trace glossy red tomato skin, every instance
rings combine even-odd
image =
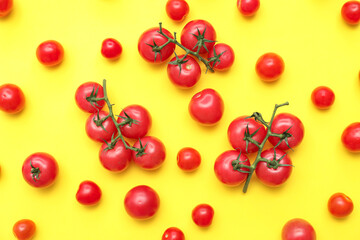
[[[208,22],[204,20],[195,20],[188,22],[184,27],[181,33],[181,44],[187,48],[193,51],[197,51],[199,47],[195,47],[197,42],[197,38],[192,34],[198,35],[198,29],[202,35],[203,33],[206,28],[205,35],[205,39],[213,41],[214,42],[210,42],[204,43],[209,52],[213,47],[215,43],[216,39],[216,34],[215,30],[212,25]],[[203,46],[198,53],[203,54],[207,53],[206,49]]]
[[[249,174],[243,173],[242,173],[233,169],[232,162],[238,158],[239,156],[239,152],[234,150],[228,150],[230,151],[226,151],[217,157],[217,158],[214,165],[214,171],[217,178],[223,183],[229,186],[237,186],[244,182]],[[241,154],[240,158],[238,159],[242,162],[240,163],[245,165],[250,166],[250,163],[248,158],[245,154]],[[249,170],[245,168],[241,168],[241,170],[247,171]]]
[[[177,163],[178,167],[184,171],[189,172],[196,170],[200,165],[201,163],[201,156],[199,152],[196,149],[188,147],[185,147],[180,150],[177,155]]]
[[[335,95],[333,91],[329,88],[325,86],[321,86],[316,88],[315,88],[312,93],[311,98],[312,101],[315,106],[320,109],[326,109],[330,108],[333,104],[335,100]]]
[[[116,127],[114,123],[110,117],[103,122],[102,124],[104,127],[106,131],[105,131],[100,127],[102,126],[97,127],[93,120],[94,118],[98,121],[97,114],[98,113],[93,113],[87,118],[85,129],[88,136],[90,138],[95,141],[102,142],[106,141],[110,141],[113,134],[117,131]],[[104,111],[100,111],[99,114],[100,119],[102,119],[108,115],[108,113]]]
[[[181,67],[181,72],[178,65],[168,64],[167,69],[167,73],[170,80],[174,85],[180,88],[184,88],[184,89],[193,87],[198,81],[200,79],[201,75],[201,69],[199,64],[193,57],[189,56],[187,56],[184,60],[188,62],[182,64]],[[176,60],[176,56],[170,60],[171,61],[172,61]],[[180,59],[185,55],[180,55],[179,57]]]
[[[169,17],[170,18],[175,21],[181,22],[182,21],[185,19],[189,12],[189,7],[188,3],[184,0],[168,0],[167,4],[166,5],[166,12]]]
[[[98,98],[102,98],[104,97],[103,88],[101,85],[95,82],[85,82],[78,87],[75,94],[75,101],[78,107],[82,110],[86,112],[93,113],[97,113],[97,111],[102,109],[105,104],[105,101],[103,100],[97,102],[97,106],[96,104],[91,105],[85,98],[90,96],[93,90],[94,90],[95,93],[96,89],[98,91],[96,97]]]
[[[24,109],[25,103],[25,97],[22,91],[17,85],[11,84],[5,84],[0,86],[0,110],[10,114],[16,114],[20,112]]]
[[[99,158],[101,163],[104,168],[110,171],[115,172],[122,172],[126,169],[127,169],[131,161],[132,156],[132,152],[129,148],[128,150],[121,140],[117,141],[113,149],[103,150],[109,146],[105,142],[101,147],[99,153]],[[127,142],[125,143],[129,146]]]
[[[171,228],[166,229],[164,233],[163,232],[162,240],[185,240],[185,236],[183,232],[178,228],[174,227],[169,227]]]
[[[4,17],[8,15],[11,11],[13,7],[13,0],[0,0],[0,17]]]
[[[199,226],[200,227],[209,227],[212,223],[214,215],[214,210],[210,205],[206,204],[199,204],[193,209],[192,214],[192,218],[195,224]]]
[[[290,147],[293,148],[297,147],[302,141],[304,136],[304,126],[302,123],[300,119],[293,115],[288,113],[282,113],[275,116],[271,130],[274,133],[282,134],[285,131],[290,127],[291,127],[288,133],[292,134],[292,137],[288,138],[288,142]],[[284,140],[283,140],[277,148],[277,149],[285,151],[289,149]],[[270,136],[268,139],[273,146],[277,144],[280,139],[277,137]]]
[[[119,58],[122,52],[122,47],[120,43],[120,42],[113,38],[108,38],[102,41],[101,53],[103,56],[104,57],[111,60],[115,60]]]
[[[348,196],[343,193],[335,193],[329,198],[328,203],[328,209],[330,213],[334,216],[338,218],[343,218],[351,214],[353,210],[354,206],[352,201]]]
[[[25,180],[28,184],[34,187],[39,188],[43,188],[51,186],[54,182],[58,174],[58,165],[54,157],[47,153],[38,152],[33,154],[26,158],[23,164],[22,169],[22,173]],[[37,178],[32,172],[32,166],[40,171],[40,172]],[[35,181],[33,178],[34,175]]]
[[[79,203],[83,205],[93,205],[97,204],[100,200],[102,195],[102,192],[99,186],[95,183],[87,180],[80,183],[78,190],[76,194],[76,198]]]
[[[255,15],[258,10],[260,6],[260,1],[258,0],[237,0],[237,6],[239,11],[240,11],[242,15],[250,17],[251,16]]]
[[[204,89],[193,96],[189,104],[189,112],[192,118],[196,121],[204,125],[214,125],[219,122],[222,117],[224,110],[224,103],[220,95],[215,90],[211,89]]]
[[[287,222],[284,226],[282,230],[282,240],[316,240],[316,234],[314,229],[310,223],[303,219],[296,218]]]
[[[58,42],[54,40],[47,40],[49,41],[45,41],[38,46],[36,53],[36,55],[40,63],[46,66],[54,66],[58,65],[63,61],[64,55],[64,50],[61,44]]]
[[[341,10],[341,13],[342,17],[345,21],[346,22],[351,25],[355,25],[359,23],[360,21],[360,2],[358,1],[347,1],[343,6]]]
[[[140,140],[143,146],[147,145],[146,146],[145,150],[145,154],[141,156],[136,156],[136,152],[132,150],[132,157],[136,165],[137,165],[144,169],[149,170],[155,170],[161,167],[166,157],[166,149],[164,145],[158,138],[150,136],[146,136],[137,141],[133,146],[133,147],[140,148]]]
[[[152,119],[150,114],[147,109],[140,105],[133,104],[135,105],[130,105],[124,108],[119,115],[120,116],[117,120],[118,123],[125,121],[122,117],[126,116],[124,112],[133,119],[138,121],[137,124],[133,124],[130,126],[127,124],[120,127],[121,132],[125,137],[134,139],[138,139],[143,137],[147,134],[151,127],[152,123]]]
[[[154,45],[154,40],[156,44],[155,45],[160,46],[166,43],[167,41],[166,37],[162,36],[159,32],[158,34],[159,28],[151,28],[144,32],[140,37],[138,41],[138,50],[142,58],[147,61],[151,63],[162,63],[166,61],[173,53],[175,49],[175,45],[174,43],[170,43],[163,48],[160,52],[161,56],[158,54],[155,60],[155,54],[152,50],[152,47],[146,44]],[[164,28],[162,28],[163,33],[168,36],[168,37],[173,38],[172,34],[167,30]]]
[[[346,127],[342,134],[341,138],[342,142],[346,149],[350,151],[351,152],[360,152],[360,122],[355,122]]]
[[[28,240],[32,239],[36,231],[36,224],[31,220],[27,219],[23,219],[16,222],[13,227],[13,233],[15,237],[19,240]]]
[[[140,185],[133,188],[126,194],[124,201],[125,209],[128,214],[135,219],[139,219],[144,220],[153,217],[158,210],[160,205],[160,199],[158,195],[155,190],[148,186],[144,185]]]
[[[284,72],[285,64],[283,60],[278,54],[274,53],[267,53],[263,55],[257,60],[256,67],[256,72],[261,79],[266,82],[273,82],[279,79],[283,72]]]
[[[208,56],[208,58],[210,58],[214,57],[214,49],[217,56],[218,55],[221,53],[224,53],[219,57],[220,62],[215,63],[217,64],[211,63],[211,65],[215,70],[220,71],[225,71],[229,69],[230,69],[233,64],[235,59],[235,55],[233,50],[232,47],[224,43],[219,43],[215,45],[214,45],[213,49],[209,51]]]

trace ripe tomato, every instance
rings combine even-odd
[[[336,217],[341,218],[345,217],[351,214],[354,208],[352,200],[347,196],[343,193],[335,193],[329,198],[328,203],[328,209],[331,214]]]
[[[195,224],[201,227],[207,227],[211,225],[213,218],[214,214],[214,210],[213,209],[210,205],[206,204],[200,204],[195,207],[192,212],[192,218]]]
[[[343,6],[341,10],[341,14],[343,19],[349,24],[351,25],[355,25],[359,23],[360,21],[360,2],[358,1],[347,1]]]
[[[115,39],[111,38],[106,38],[108,39],[103,40],[102,44],[101,53],[105,58],[107,58],[111,60],[115,60],[119,58],[122,52],[122,47],[120,43]]]
[[[185,237],[183,232],[178,228],[174,227],[169,227],[171,228],[166,229],[162,237],[162,240],[185,240]]]
[[[39,62],[46,66],[55,66],[59,64],[63,61],[64,54],[64,50],[62,46],[59,42],[53,40],[49,40],[40,44],[37,49],[36,53],[37,59],[38,57]]]
[[[58,172],[58,165],[56,161],[50,154],[44,153],[38,152],[40,153],[35,153],[26,158],[23,164],[22,169],[22,173],[24,178],[27,183],[34,187],[39,188],[47,187],[53,184],[57,176]]]
[[[288,133],[292,135],[292,136],[288,138],[288,143],[291,148],[295,148],[297,146],[302,142],[304,135],[304,127],[300,119],[293,115],[288,113],[282,113],[275,116],[271,129],[271,132],[274,133],[281,134],[287,130],[288,130]],[[277,145],[280,139],[279,137],[270,136],[269,138],[268,138],[271,144],[275,146]],[[288,150],[289,148],[286,143],[283,139],[280,144],[281,145],[278,145],[277,149],[284,150]]]
[[[334,103],[335,97],[334,92],[329,88],[325,86],[321,86],[316,88],[315,88],[312,93],[311,98],[312,101],[315,106],[320,109],[327,109]]]
[[[1,110],[7,113],[14,114],[21,112],[23,110],[25,103],[25,97],[22,91],[17,85],[11,84],[5,84],[0,86],[0,110]]]
[[[94,121],[94,120],[98,120],[103,119],[107,116],[108,116],[108,113],[104,111],[100,111],[99,113],[99,117],[98,119],[97,113],[94,113],[89,116],[86,122],[86,124],[85,129],[88,136],[90,138],[96,141],[101,142],[107,141],[111,140],[112,135],[117,131],[116,127],[114,123],[110,117],[105,120],[101,125],[105,128],[104,129],[99,125],[98,127]]]
[[[177,66],[176,61],[177,57],[172,58],[167,66],[167,73],[169,78],[173,84],[181,88],[188,88],[192,87],[197,83],[200,78],[201,74],[201,69],[199,63],[193,58],[194,57],[188,56],[184,59],[184,63],[181,64],[181,70],[178,64]],[[184,55],[180,55],[177,59],[182,59]],[[176,64],[171,64],[174,63]]]
[[[81,109],[86,112],[93,113],[97,113],[97,111],[102,109],[105,104],[105,101],[103,100],[97,102],[92,105],[88,100],[87,102],[86,98],[89,97],[92,93],[94,97],[98,98],[102,98],[104,97],[103,88],[101,85],[95,82],[88,82],[81,84],[77,89],[75,95],[75,99],[77,106]]]
[[[219,56],[220,54],[219,60],[210,64],[215,70],[222,71],[228,70],[233,64],[235,57],[235,55],[233,49],[228,45],[223,43],[219,43],[214,46],[212,50],[209,51],[208,55],[208,59],[210,59],[214,57],[215,56]]]
[[[311,225],[310,223],[303,219],[296,218],[287,222],[284,226],[282,230],[282,240],[316,240],[316,234],[314,229]]]
[[[238,159],[239,160],[241,164],[245,165],[250,166],[250,163],[248,158],[245,154],[241,154],[239,159],[239,152],[234,150],[230,150],[223,153],[219,156],[217,158],[215,162],[214,169],[216,177],[223,183],[229,186],[237,186],[244,182],[246,179],[248,175],[247,173],[243,173],[233,169],[232,161],[233,163],[233,161]],[[247,171],[250,169],[244,168],[239,169],[243,171]]]
[[[201,157],[198,151],[194,149],[189,147],[185,147],[180,150],[177,155],[177,164],[182,170],[190,172],[191,171],[193,171],[197,169],[201,163]]]
[[[114,172],[121,172],[125,170],[128,166],[130,163],[132,156],[132,151],[129,149],[127,149],[121,140],[119,140],[112,149],[105,150],[106,147],[107,149],[109,143],[104,143],[101,147],[99,153],[99,157],[100,161],[104,168]],[[128,146],[130,145],[126,142]]]
[[[203,54],[209,52],[213,47],[215,43],[216,39],[216,33],[212,25],[208,22],[204,20],[194,20],[189,22],[188,22],[183,29],[181,33],[181,44],[187,48],[193,51],[197,51],[199,46],[197,44],[199,40],[205,44],[200,48],[199,54]]]
[[[215,90],[211,89],[205,89],[200,92],[196,93],[192,98],[190,102],[188,107],[191,117],[198,122],[207,125],[213,125],[217,123],[221,118],[223,114],[224,110],[224,105],[223,101],[221,97]]]
[[[169,17],[170,18],[175,21],[182,21],[185,19],[189,12],[189,7],[188,3],[184,0],[168,0],[167,4],[166,5],[166,12]]]
[[[168,40],[158,32],[160,28],[151,28],[143,33],[140,37],[138,43],[138,50],[142,58],[149,62],[154,63],[162,63],[166,61],[173,53],[175,49],[175,43],[169,43],[159,51],[154,51],[157,46],[161,46],[167,42]],[[169,37],[173,38],[172,34],[164,28],[162,28],[163,33]]]
[[[145,136],[148,132],[151,127],[152,121],[151,115],[150,114],[143,106],[137,105],[129,105],[122,110],[118,117],[117,122],[120,123],[126,121],[126,113],[130,118],[135,119],[136,123],[127,124],[120,127],[121,132],[125,137],[130,138],[137,139]]]
[[[260,1],[258,0],[237,0],[237,7],[239,11],[240,11],[242,15],[247,16],[253,16],[258,10],[260,6]]]
[[[97,184],[91,181],[84,181],[80,183],[78,190],[76,194],[76,198],[79,203],[83,205],[93,205],[97,204],[100,200],[102,194],[101,190]]]
[[[0,0],[0,17],[4,17],[8,15],[11,11],[13,6],[13,0]]]
[[[360,152],[360,122],[355,122],[346,127],[342,134],[341,139],[344,146],[351,152]]]
[[[153,189],[148,186],[144,185],[140,185],[133,188],[126,194],[124,202],[126,212],[132,217],[136,219],[148,219],[154,216],[158,209],[160,204],[160,199],[157,193]]]
[[[146,136],[144,137],[139,139],[133,146],[133,147],[140,148],[142,144],[142,146],[146,146],[144,154],[140,156],[136,156],[137,152],[133,151],[132,153],[132,157],[134,160],[135,164],[146,170],[153,170],[157,169],[161,166],[164,161],[166,157],[166,150],[164,144],[157,138],[150,136]],[[141,145],[140,143],[141,140]]]
[[[27,219],[23,219],[16,222],[13,227],[13,233],[15,237],[19,240],[28,240],[32,239],[34,235],[36,230],[36,226],[34,222],[31,220]]]
[[[285,65],[283,59],[278,55],[274,53],[267,53],[263,55],[257,60],[256,67],[256,71],[258,75],[263,81],[268,82],[272,82],[278,80],[282,74],[284,70]]]

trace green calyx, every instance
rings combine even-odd
[[[39,168],[37,167],[35,167],[33,166],[31,161],[30,160],[30,164],[31,170],[32,178],[34,181],[35,182],[38,180],[40,180],[40,174],[41,172]]]

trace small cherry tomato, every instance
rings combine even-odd
[[[103,40],[102,44],[101,53],[105,58],[107,58],[111,60],[115,60],[119,58],[122,52],[122,47],[120,43],[115,39],[111,38],[106,38],[108,39]]]
[[[11,11],[13,7],[13,0],[0,0],[0,17],[4,17],[8,15]]]
[[[103,125],[104,129],[102,128],[100,122],[98,126],[97,125],[93,120],[98,121],[102,120],[109,115],[108,114],[108,113],[104,111],[100,111],[98,114],[96,113],[91,114],[87,119],[85,129],[88,136],[90,138],[94,140],[99,142],[110,141],[112,136],[117,130],[115,125],[111,117],[107,118],[106,120],[102,122],[102,127]]]
[[[346,22],[351,25],[355,25],[359,23],[360,21],[360,2],[358,1],[348,1],[342,6],[341,13],[342,17],[345,21]]]
[[[209,51],[208,55],[208,59],[211,59],[218,56],[218,60],[214,61],[209,64],[216,70],[221,71],[225,71],[229,69],[230,69],[233,64],[235,57],[235,55],[233,49],[228,45],[223,43],[219,43],[214,46],[212,50]]]
[[[110,143],[105,143],[101,146],[99,154],[99,158],[101,163],[103,167],[110,171],[117,172],[121,172],[125,170],[128,166],[130,163],[132,156],[132,152],[129,148],[128,150],[120,139],[119,141],[116,142],[115,147],[114,145],[112,149],[106,149]],[[129,146],[127,142],[125,143]]]
[[[82,84],[77,88],[75,95],[75,99],[77,106],[81,109],[86,112],[93,113],[97,113],[97,111],[102,109],[105,104],[105,100],[97,101],[98,102],[92,104],[86,99],[92,96],[96,98],[102,98],[104,97],[103,88],[101,85],[95,82],[87,82]]]
[[[27,219],[23,219],[16,222],[13,227],[13,233],[15,237],[19,240],[28,240],[32,239],[34,235],[36,230],[36,226],[34,222],[31,220]]]
[[[224,110],[224,105],[223,101],[221,97],[215,90],[211,89],[205,89],[200,92],[196,93],[192,98],[190,102],[188,107],[191,117],[198,122],[205,125],[213,125],[217,123],[221,118],[223,114]]]
[[[0,110],[10,114],[15,114],[20,112],[23,110],[25,103],[25,97],[22,91],[17,85],[11,84],[5,84],[0,86]]]
[[[289,221],[283,226],[282,233],[282,240],[316,240],[316,234],[314,229],[310,223],[303,219],[296,218]]]
[[[83,205],[93,205],[97,204],[100,200],[102,194],[101,190],[97,184],[91,181],[83,181],[79,186],[78,190],[76,194],[76,198],[79,203]]]
[[[157,138],[150,136],[146,136],[140,139],[132,146],[137,148],[141,148],[141,146],[146,146],[143,154],[137,156],[137,152],[133,151],[132,153],[132,157],[134,160],[135,164],[146,170],[154,170],[160,168],[164,161],[166,157],[166,150],[164,144]]]
[[[342,142],[346,149],[350,151],[351,152],[360,152],[360,122],[355,122],[346,127],[342,134],[341,138]]]
[[[237,7],[239,11],[240,11],[242,15],[247,16],[251,16],[255,15],[255,14],[258,10],[260,6],[260,1],[258,0],[237,0]]]
[[[335,193],[329,198],[328,203],[328,209],[330,213],[334,216],[338,218],[342,218],[347,216],[351,214],[354,208],[352,200],[347,196],[343,193]]]
[[[49,40],[40,44],[37,49],[36,53],[37,59],[38,57],[39,62],[46,66],[55,66],[59,64],[63,61],[64,55],[64,50],[62,46],[59,42],[53,40]]]
[[[148,219],[154,216],[158,209],[160,204],[160,199],[157,193],[153,189],[148,186],[144,185],[140,185],[133,188],[126,194],[124,202],[126,212],[132,217],[136,219]]]
[[[39,188],[47,187],[53,184],[57,176],[58,172],[58,165],[56,161],[50,154],[44,153],[38,152],[40,153],[35,153],[26,158],[23,164],[22,169],[22,173],[24,178],[27,183],[34,187]]]
[[[283,59],[278,55],[274,53],[267,53],[263,55],[257,60],[256,67],[256,71],[258,75],[263,81],[268,82],[272,82],[278,80],[282,74],[284,70],[285,65]]]
[[[185,240],[185,237],[183,232],[178,228],[174,227],[169,227],[171,228],[166,229],[164,233],[163,232],[162,240]]]
[[[170,18],[175,21],[181,22],[182,21],[185,19],[189,12],[189,7],[188,3],[184,0],[168,0],[167,4],[166,5],[166,12],[169,17]]]
[[[215,43],[216,39],[216,33],[212,25],[208,22],[204,20],[195,20],[188,22],[184,27],[181,33],[181,44],[187,48],[193,51],[198,51],[199,46],[197,46],[198,41],[204,41],[204,39],[209,40],[204,42],[204,45],[202,45],[199,51],[200,54],[204,54],[209,52],[213,47]]]
[[[195,224],[201,227],[208,227],[211,225],[213,218],[214,214],[214,210],[213,209],[210,205],[206,204],[200,204],[195,207],[192,212],[192,218]]]
[[[177,164],[181,170],[188,171],[188,172],[193,171],[197,169],[201,163],[201,157],[198,151],[192,148],[188,147],[184,148],[183,148],[178,152],[177,157]]]
[[[198,81],[200,79],[201,73],[201,69],[199,64],[194,58],[190,56],[186,56],[183,60],[183,63],[180,63],[180,67],[176,62],[177,57],[172,58],[170,62],[167,67],[167,73],[169,78],[173,84],[181,88],[190,88],[194,86]],[[177,59],[181,59],[185,56],[184,55],[180,55]],[[181,65],[181,70],[180,68]]]
[[[315,88],[312,93],[311,98],[312,101],[315,106],[320,109],[327,109],[333,104],[335,99],[335,95],[333,91],[329,88],[325,86],[322,86]]]

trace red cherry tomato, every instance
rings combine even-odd
[[[145,136],[138,141],[132,146],[137,148],[141,148],[140,141],[142,145],[142,146],[146,146],[144,154],[140,156],[136,156],[137,152],[133,151],[132,153],[132,157],[134,160],[135,164],[146,170],[154,170],[160,168],[166,157],[166,150],[164,144],[158,139],[154,137],[150,136]]]
[[[329,198],[328,203],[328,209],[331,214],[336,217],[341,218],[345,217],[351,214],[354,208],[352,200],[347,196],[343,193],[335,193]]]
[[[177,164],[182,170],[190,172],[191,171],[193,171],[197,169],[201,163],[201,157],[198,151],[192,148],[188,147],[184,148],[183,148],[178,152],[177,157]]]
[[[329,88],[324,86],[320,86],[313,90],[311,97],[311,99],[313,103],[317,108],[322,109],[327,109],[333,104],[335,99],[335,95],[333,91]]]
[[[196,46],[198,39],[205,39],[210,41],[205,42],[205,49],[204,46],[201,47],[199,52],[200,54],[204,54],[210,51],[213,47],[215,43],[216,39],[216,33],[212,25],[208,22],[204,20],[194,20],[189,22],[188,22],[183,29],[181,33],[181,44],[187,48],[193,51],[197,51],[198,50],[198,46]]]
[[[278,55],[274,53],[267,53],[263,55],[257,60],[256,67],[256,71],[258,75],[263,81],[268,82],[272,82],[278,80],[282,74],[284,70],[285,65],[283,59]]]
[[[15,237],[19,240],[28,240],[32,239],[34,235],[36,230],[36,226],[34,222],[31,220],[27,219],[23,219],[16,222],[13,227],[13,233]]]
[[[53,184],[57,176],[58,172],[58,165],[56,161],[50,154],[44,153],[35,153],[26,158],[23,164],[22,169],[22,173],[24,178],[27,183],[34,187],[39,188],[47,187]]]
[[[342,134],[341,139],[343,144],[346,148],[348,150],[351,152],[360,152],[360,122],[355,122],[346,127]]]
[[[91,181],[83,181],[79,186],[78,190],[76,194],[76,198],[79,203],[83,205],[93,205],[97,204],[100,200],[102,194],[101,190],[97,184]]]
[[[133,188],[126,194],[124,202],[126,212],[132,217],[136,219],[148,219],[154,216],[158,209],[160,204],[160,199],[157,193],[153,189],[148,186],[144,185],[140,185]]]
[[[152,121],[152,119],[150,113],[143,107],[139,105],[129,105],[122,110],[119,116],[120,116],[117,120],[118,123],[126,122],[126,114],[131,118],[137,121],[135,122],[137,123],[127,124],[120,127],[121,132],[125,137],[130,138],[137,139],[145,136],[148,132],[151,127]]]
[[[129,149],[127,149],[121,140],[119,140],[112,149],[105,150],[106,147],[107,149],[109,143],[105,143],[101,146],[99,154],[99,158],[101,163],[103,167],[110,171],[117,172],[121,172],[125,170],[128,166],[130,163],[132,156],[132,151]],[[126,142],[128,146],[130,145]]]
[[[209,51],[208,56],[209,59],[213,58],[216,54],[216,56],[220,55],[219,60],[218,62],[211,62],[211,66],[216,70],[221,71],[225,71],[229,69],[230,69],[233,64],[235,57],[235,55],[233,49],[228,45],[223,43],[219,43],[214,46],[212,50]]]
[[[299,145],[302,141],[304,136],[304,127],[300,119],[293,115],[288,113],[282,113],[275,116],[271,129],[272,133],[274,133],[281,134],[287,130],[292,136],[288,138],[289,147],[294,148]],[[276,146],[280,139],[279,137],[270,136],[269,139],[270,143],[274,146]],[[280,144],[277,148],[277,149],[284,150],[288,150],[289,148],[286,143],[283,139]]]
[[[185,240],[185,237],[183,232],[178,228],[174,227],[169,227],[171,228],[166,229],[162,237],[162,240]]]
[[[55,66],[59,64],[63,61],[64,54],[64,50],[62,46],[59,42],[53,40],[49,40],[40,44],[37,49],[36,53],[37,59],[38,57],[39,62],[46,66]]]
[[[239,11],[240,11],[242,15],[247,16],[251,16],[255,15],[255,14],[258,10],[260,6],[260,1],[258,0],[237,0],[237,7]]]
[[[166,12],[169,17],[170,18],[175,21],[179,21],[180,22],[184,20],[188,14],[189,12],[189,7],[188,3],[184,0],[168,0],[167,4],[166,5]]]
[[[246,179],[248,174],[247,173],[243,173],[233,169],[232,161],[237,160],[237,159],[244,165],[250,166],[250,163],[248,158],[245,154],[241,154],[239,159],[239,152],[234,150],[230,150],[223,153],[219,156],[217,158],[215,162],[214,169],[216,177],[223,183],[229,186],[237,186],[244,182]],[[240,170],[246,171],[250,170],[246,168],[241,168]]]
[[[167,39],[158,32],[160,28],[151,28],[143,33],[140,37],[138,43],[138,50],[142,58],[147,61],[153,63],[162,63],[166,61],[173,53],[175,49],[175,45],[174,43],[170,43],[164,47],[162,48],[160,52],[154,52],[152,46],[157,45],[154,47],[159,46],[161,46],[167,42]],[[168,37],[173,38],[172,34],[167,30],[164,28],[162,28],[163,33],[168,36]]]
[[[208,227],[211,225],[213,218],[214,214],[214,210],[213,209],[210,205],[206,204],[200,204],[195,207],[192,212],[192,218],[195,224],[201,227]]]
[[[351,25],[355,25],[359,23],[360,21],[360,2],[358,1],[347,1],[343,6],[341,10],[341,13],[342,17],[345,21],[346,22]]]
[[[314,229],[311,225],[310,223],[303,219],[296,218],[287,222],[284,226],[282,230],[282,240],[316,240],[316,234]]]
[[[99,117],[98,119],[97,113],[94,113],[89,116],[86,122],[85,130],[89,138],[93,139],[95,141],[102,142],[106,141],[110,141],[113,134],[117,131],[116,127],[114,123],[110,117],[105,120],[102,124],[102,125],[105,129],[105,130],[99,125],[98,127],[94,121],[95,120],[99,120],[104,119],[107,115],[108,117],[108,113],[104,111],[100,111],[99,113]]]
[[[193,57],[189,56],[188,56],[184,59],[184,63],[181,64],[181,68],[177,65],[171,64],[171,62],[175,61],[176,57],[172,58],[169,63],[167,67],[167,73],[169,78],[173,84],[181,88],[188,88],[192,87],[197,83],[200,78],[201,74],[201,69],[199,64]],[[177,57],[181,60],[184,56],[185,55],[181,55]]]
[[[97,113],[97,111],[102,109],[105,104],[105,101],[103,100],[97,102],[92,104],[88,101],[85,99],[88,97],[93,93],[96,98],[102,98],[104,97],[103,88],[101,85],[95,82],[86,82],[79,86],[75,94],[75,99],[77,106],[81,109],[86,112],[93,113]]]
[[[5,84],[0,86],[0,110],[10,114],[15,114],[20,112],[23,110],[25,103],[25,97],[22,91],[17,85],[11,84]]]
[[[111,38],[106,38],[102,43],[101,54],[106,58],[113,60],[115,60],[119,58],[122,52],[122,47],[120,43],[115,39]]]
[[[11,11],[13,6],[13,0],[0,0],[0,17],[4,17],[8,15]]]
[[[221,97],[215,90],[211,89],[205,89],[200,92],[196,93],[192,98],[190,102],[188,107],[191,117],[198,122],[207,125],[213,125],[217,123],[221,118],[223,114],[224,110],[224,105],[223,101]]]

